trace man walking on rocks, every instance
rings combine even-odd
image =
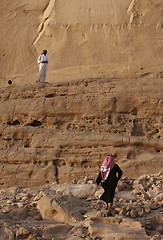
[[[43,50],[42,54],[38,57],[39,70],[39,74],[38,74],[36,82],[40,82],[44,83],[46,78],[47,67],[48,63],[48,57],[46,56],[47,52],[47,50]]]
[[[114,163],[114,156],[112,155],[108,155],[105,159],[101,167],[100,166],[100,171],[98,176],[96,180],[97,185],[99,185],[101,183],[102,188],[103,186],[104,192],[101,196],[100,199],[104,201],[107,205],[106,209],[107,211],[106,215],[109,216],[111,216],[112,215],[111,210],[112,205],[116,187],[117,187],[117,184],[122,175],[122,171],[118,165]]]

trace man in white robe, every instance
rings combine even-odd
[[[44,83],[46,78],[47,67],[48,63],[48,57],[46,56],[47,52],[47,50],[43,50],[42,54],[38,57],[39,71],[36,82],[40,82]]]

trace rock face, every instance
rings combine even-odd
[[[1,14],[0,24],[1,34],[0,49],[1,47],[0,64],[1,68],[0,75],[0,86],[6,86],[8,80],[12,79],[15,85],[21,85],[35,81],[37,72],[37,64],[36,60],[42,49],[47,49],[49,57],[49,69],[47,79],[51,82],[64,81],[92,77],[99,77],[103,76],[112,77],[139,77],[137,76],[159,77],[163,77],[162,60],[161,56],[162,52],[162,12],[163,4],[162,0],[145,0],[141,1],[137,0],[123,0],[123,2],[118,0],[86,0],[41,0],[37,1],[27,0],[19,1],[1,0],[0,10]]]
[[[23,87],[17,87],[1,88],[0,93],[0,138],[1,142],[0,155],[0,175],[1,187],[7,187],[16,185],[23,186],[36,186],[51,182],[60,183],[83,181],[87,175],[93,179],[97,177],[100,165],[107,153],[114,153],[116,161],[120,166],[126,176],[137,177],[146,173],[157,173],[161,171],[163,156],[163,143],[162,139],[163,135],[163,103],[162,96],[163,84],[162,79],[148,79],[90,79],[55,85],[49,84],[45,84],[45,86],[33,85],[26,85]],[[153,196],[152,189],[147,195]]]
[[[162,80],[161,37],[162,24],[161,20],[163,4],[162,0],[153,1],[147,0],[142,1],[136,0],[108,0],[95,1],[89,0],[42,0],[36,1],[2,0],[0,7],[1,14],[0,25],[1,29],[0,82],[0,95],[0,179],[2,187],[18,185],[25,186],[39,185],[51,182],[59,183],[77,181],[87,176],[95,178],[100,164],[106,154],[111,152],[116,154],[116,160],[127,176],[138,176],[145,173],[159,172],[161,167],[163,143],[162,139],[163,133],[162,126],[163,102],[162,98],[163,86]],[[47,79],[48,83],[44,87],[31,85],[36,80],[37,68],[36,59],[41,50],[48,49],[49,67]],[[8,79],[13,79],[13,88],[5,88]]]
[[[151,240],[161,240],[163,232],[162,221],[162,211],[163,195],[161,187],[162,178],[163,146],[163,94],[162,47],[161,43],[162,33],[162,14],[163,4],[162,0],[122,0],[41,0],[37,1],[29,0],[1,0],[0,9],[1,14],[0,23],[1,32],[0,75],[0,239],[20,240],[24,239],[33,240],[110,240],[114,239]],[[108,153],[114,154],[116,163],[123,169],[123,177],[118,184],[112,211],[113,217],[106,217],[104,203],[100,201],[99,197],[103,190],[94,183],[98,174],[100,164]],[[37,57],[43,49],[47,49],[49,60],[47,80],[45,84],[34,84],[37,73]],[[9,79],[13,81],[12,87],[6,87]]]

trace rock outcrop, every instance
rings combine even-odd
[[[142,174],[153,173],[158,173],[162,167],[163,153],[163,143],[162,139],[163,135],[163,107],[162,92],[163,86],[162,79],[152,79],[90,79],[55,85],[47,84],[43,87],[38,85],[26,85],[23,87],[16,87],[2,88],[0,91],[0,137],[1,141],[0,174],[1,187],[7,187],[16,185],[25,186],[41,185],[49,182],[62,183],[83,180],[87,175],[95,179],[98,173],[99,167],[104,157],[109,153],[115,154],[116,161],[121,167],[126,176],[138,177]]]
[[[161,240],[163,233],[163,222],[162,213],[163,195],[161,185],[162,181],[163,151],[163,68],[161,55],[162,51],[162,20],[163,0],[99,0],[41,0],[37,1],[29,0],[1,0],[0,9],[1,16],[0,21],[1,34],[0,73],[0,239],[21,240],[113,240]],[[104,190],[95,184],[101,163],[105,156],[110,153],[115,155],[115,162],[123,169],[123,177],[118,183],[111,217],[106,216],[105,203],[98,199]],[[35,83],[37,72],[37,57],[43,49],[47,49],[49,58],[47,82],[43,84]],[[8,80],[12,80],[13,84],[7,87]]]

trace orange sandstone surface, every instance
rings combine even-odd
[[[41,0],[37,1],[31,0],[1,0],[0,9],[0,45],[1,49],[0,58],[0,239],[21,240],[114,240],[161,240],[163,232],[162,208],[163,200],[162,188],[163,142],[163,69],[162,26],[163,0]],[[115,195],[113,213],[113,217],[103,217],[104,203],[98,199],[103,190],[94,183],[101,163],[108,152],[114,154],[116,163],[123,169],[123,177],[118,184],[117,191]],[[47,81],[44,85],[35,83],[38,70],[37,59],[42,49],[47,49],[49,59]],[[8,79],[13,81],[13,87],[7,87]]]

